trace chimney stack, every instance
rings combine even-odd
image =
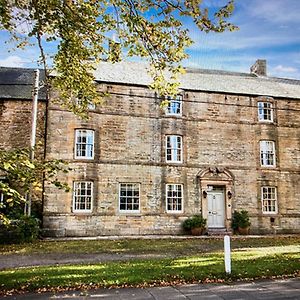
[[[258,76],[267,76],[267,72],[266,68],[267,68],[266,64],[266,60],[260,59],[259,59],[254,63],[255,64],[251,66],[250,71],[251,74],[254,74]]]

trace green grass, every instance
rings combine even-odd
[[[154,240],[150,239],[108,240],[90,240],[56,241],[39,241],[32,243],[16,245],[0,245],[0,255],[21,254],[40,254],[55,253],[64,254],[72,253],[76,254],[89,253],[111,253],[134,254],[162,254],[166,253],[177,256],[188,255],[218,251],[223,249],[223,239],[211,238],[205,239],[160,239]],[[245,247],[261,247],[287,245],[296,245],[300,244],[300,236],[292,237],[278,237],[256,238],[232,238],[231,242],[232,248],[237,249]]]
[[[157,283],[170,283],[229,280],[246,279],[298,274],[300,269],[300,245],[286,245],[284,246],[279,246],[248,248],[243,248],[237,249],[232,252],[232,272],[231,277],[225,274],[224,269],[223,254],[219,252],[209,253],[184,257],[149,260],[138,260],[127,262],[111,262],[98,264],[84,265],[70,265],[47,267],[23,268],[12,270],[5,270],[0,272],[0,290],[4,291],[13,290],[20,290],[31,291],[41,289],[61,289],[70,287],[74,288],[101,287],[129,285],[149,285]]]

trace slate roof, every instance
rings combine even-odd
[[[259,77],[253,74],[211,70],[187,68],[185,74],[181,76],[180,81],[181,83],[180,88],[186,90],[228,93],[232,94],[260,96],[268,96],[282,98],[300,99],[300,80],[287,79],[271,77]],[[103,62],[98,64],[94,74],[97,81],[101,82],[129,84],[147,86],[153,81],[147,72],[148,65],[143,63],[123,62],[112,64]],[[0,67],[0,98],[23,99],[31,99],[34,77],[34,69],[20,68],[12,68]],[[39,92],[39,99],[44,100],[47,98],[43,87]],[[41,69],[40,76],[40,81],[43,81],[44,74]]]
[[[223,71],[186,68],[186,74],[182,75],[180,80],[181,84],[180,87],[185,90],[205,91],[238,94],[261,96],[282,97],[287,98],[300,99],[300,80],[286,79],[271,77],[259,77],[253,74],[231,72]],[[147,72],[148,65],[141,63],[127,62],[123,62],[112,64],[103,62],[98,65],[94,73],[97,81],[128,84],[145,85],[149,85],[152,81],[152,80]]]
[[[32,94],[34,79],[34,69],[24,68],[16,68],[0,67],[0,99],[23,99],[27,100],[32,99]],[[39,100],[45,100],[46,96],[45,89],[41,88],[39,92]],[[40,82],[42,82],[44,78],[44,74],[42,70],[40,70]]]

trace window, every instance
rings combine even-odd
[[[140,206],[140,187],[138,183],[121,183],[119,187],[119,210],[122,211],[139,212]]]
[[[95,104],[91,102],[90,101],[87,105],[87,109],[92,110],[96,109],[95,108]],[[84,105],[83,104],[83,103],[82,99],[76,98],[76,104],[80,106]]]
[[[176,98],[171,98],[170,95],[167,99],[168,101],[168,105],[166,110],[166,114],[169,115],[181,115],[182,113],[182,95],[177,95]]]
[[[83,181],[79,182],[74,182],[73,193],[73,211],[76,212],[90,212],[92,211],[93,193],[93,182],[87,181]]]
[[[258,117],[259,121],[262,121],[273,122],[273,110],[272,103],[268,102],[258,102]]]
[[[166,137],[166,161],[169,162],[182,162],[182,137],[180,136],[175,135],[171,135]]]
[[[75,131],[75,158],[92,159],[94,158],[94,131],[92,130],[79,129]]]
[[[167,184],[166,187],[166,208],[167,212],[182,212],[183,208],[183,194],[182,196],[183,189],[181,184]]]
[[[275,156],[275,143],[272,141],[260,141],[260,154],[261,166],[274,166],[276,165]]]
[[[263,213],[277,213],[277,191],[276,187],[265,186],[264,188],[263,186],[261,191],[262,197],[262,209]]]

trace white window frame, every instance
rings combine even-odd
[[[182,163],[183,151],[183,141],[182,136],[178,135],[168,135],[166,136],[165,145],[166,152],[165,154],[166,162],[177,163]]]
[[[183,185],[181,184],[166,184],[166,209],[167,213],[183,213],[183,203],[184,205],[183,196]],[[178,208],[179,204],[178,205],[179,200],[180,202],[181,209],[173,209],[169,209],[169,201],[171,201],[170,205],[173,207],[177,207]],[[178,197],[178,194],[179,188],[180,186],[181,197]],[[169,192],[173,193],[171,194],[173,195],[169,196]],[[171,192],[170,189],[169,189],[171,186]]]
[[[122,213],[140,213],[140,183],[122,182],[123,183],[119,183],[119,197],[118,202],[119,212]],[[137,186],[138,188],[138,209],[128,209],[128,199],[130,199],[131,197],[132,202],[135,200],[133,198],[137,198],[135,195],[129,196],[126,194],[125,196],[121,195],[122,190],[122,186],[125,186],[126,184],[126,192],[128,191],[127,188],[129,186]],[[121,198],[126,198],[125,207],[125,209],[121,209]],[[137,203],[132,203],[132,207],[135,205]],[[122,204],[123,206],[123,203]]]
[[[273,141],[267,140],[263,140],[261,141],[260,142],[260,163],[262,167],[276,167],[276,153],[275,142]],[[272,164],[268,162],[271,160],[271,157],[273,162]]]
[[[76,129],[75,132],[75,159],[86,159],[90,160],[94,159],[94,143],[95,145],[94,136],[94,130],[88,129]],[[92,141],[91,143],[85,143],[79,142],[79,138],[83,138],[84,136],[86,139],[86,141],[89,137],[93,140]],[[77,148],[81,146],[85,145],[85,150],[86,154],[85,155],[81,155],[82,152],[83,151]],[[88,152],[91,152],[91,155],[88,155]],[[90,148],[91,146],[91,149],[87,150],[87,148]],[[78,153],[79,150],[79,155]]]
[[[87,104],[87,109],[90,110],[94,110],[96,109],[96,105],[94,103],[90,102]],[[77,105],[82,106],[82,102],[83,102],[81,99],[77,98],[75,100]]]
[[[166,115],[175,116],[182,116],[182,112],[183,96],[179,94],[174,98],[173,98],[170,96],[167,97],[168,103],[167,107],[166,108]],[[177,112],[177,105],[179,105],[179,112]]]
[[[72,205],[74,214],[75,213],[80,212],[87,213],[91,213],[93,208],[93,202],[94,198],[93,191],[93,182],[91,181],[74,181],[73,184],[73,205]],[[84,209],[78,208],[77,208],[80,203],[79,198],[84,198],[85,206],[86,207],[87,207],[88,203],[90,203],[90,208],[85,208]],[[82,190],[81,187],[81,185],[79,190],[79,185],[80,185],[83,184],[85,185],[85,193],[83,194],[79,194],[78,192]],[[88,189],[88,185],[90,185],[90,189],[89,189]],[[88,190],[91,192],[89,193],[87,193]],[[89,196],[90,200],[88,198]],[[78,200],[77,198],[78,196]]]
[[[274,122],[274,114],[273,103],[272,103],[268,101],[260,101],[257,103],[258,111],[258,120],[261,122],[267,122],[271,123]]]
[[[278,212],[278,208],[277,191],[277,187],[273,186],[262,186],[261,189],[261,196],[262,210],[263,214],[277,214]],[[270,207],[274,207],[274,210],[266,210]],[[273,197],[266,197],[270,195],[273,195]],[[270,190],[273,190],[271,193]],[[273,205],[272,203],[273,201]]]

